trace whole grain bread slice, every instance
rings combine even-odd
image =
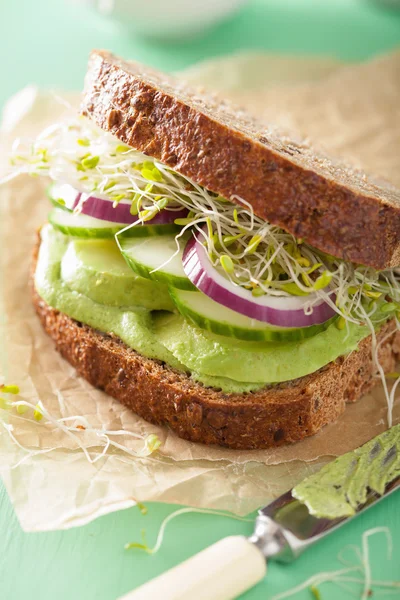
[[[324,426],[335,421],[344,410],[346,403],[356,401],[380,381],[374,374],[370,336],[360,343],[358,351],[341,358],[312,374],[283,384],[268,386],[254,393],[228,394],[213,388],[207,388],[191,379],[189,375],[178,371],[159,361],[144,357],[128,347],[118,337],[103,333],[72,319],[47,305],[35,290],[33,278],[39,244],[35,249],[31,275],[32,302],[46,332],[53,339],[56,348],[78,373],[94,386],[105,391],[148,421],[161,425],[167,425],[180,437],[196,442],[225,446],[236,449],[261,449],[301,440],[316,433]],[[379,352],[379,359],[385,372],[393,371],[400,351],[400,336],[391,320],[379,331],[378,340],[384,339]]]
[[[157,159],[196,182],[238,203],[243,199],[252,205],[257,215],[305,240],[310,244],[337,257],[382,269],[400,265],[400,191],[389,184],[372,180],[365,173],[352,169],[332,158],[257,122],[226,103],[187,88],[183,82],[133,62],[125,62],[104,51],[94,50],[90,57],[82,103],[82,112],[104,129],[114,134],[123,142]]]

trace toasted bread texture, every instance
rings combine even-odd
[[[90,58],[81,110],[102,128],[114,134],[123,142],[155,158],[198,183],[238,203],[243,199],[251,205],[258,216],[281,227],[319,249],[338,257],[380,269],[395,267],[400,264],[400,191],[385,183],[372,181],[363,173],[344,165],[309,147],[255,121],[240,111],[211,97],[190,90],[180,81],[132,62],[125,62],[104,51],[93,51]]]
[[[37,292],[34,285],[34,273],[39,246],[38,242],[32,263],[31,282],[33,303],[45,331],[53,340],[56,348],[78,373],[94,386],[105,391],[148,421],[170,427],[177,435],[190,441],[225,446],[236,449],[260,449],[299,441],[318,432],[322,427],[335,421],[344,410],[347,402],[354,402],[381,381],[374,374],[371,349],[371,337],[366,338],[359,344],[359,350],[337,360],[311,375],[282,384],[267,387],[254,393],[238,394],[227,394],[212,388],[207,388],[191,379],[189,375],[178,371],[159,361],[144,357],[125,345],[120,339],[111,334],[103,333],[74,320],[47,305]],[[392,320],[382,327],[377,337],[379,341],[389,334],[380,347],[379,359],[386,372],[393,371],[400,349],[400,336]]]

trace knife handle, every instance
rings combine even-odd
[[[266,575],[266,561],[260,550],[246,538],[242,536],[231,536],[221,540],[180,564],[124,596],[118,600],[148,600],[152,599],[173,600],[232,600],[259,582]]]

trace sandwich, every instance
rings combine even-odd
[[[388,183],[379,181],[247,116],[242,110],[188,87],[181,81],[131,62],[125,62],[104,51],[92,51],[79,115],[49,127],[28,145],[16,140],[12,158],[15,171],[51,178],[47,193],[53,206],[34,249],[31,279],[33,303],[43,326],[64,358],[74,366],[78,374],[150,422],[167,425],[178,435],[191,441],[240,449],[264,448],[300,441],[338,419],[348,402],[354,402],[379,383],[384,386],[390,422],[397,382],[390,390],[385,375],[394,373],[399,350],[400,273],[400,193]]]

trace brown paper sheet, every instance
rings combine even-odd
[[[35,229],[45,220],[48,208],[43,181],[21,177],[0,187],[1,250],[0,275],[1,292],[0,309],[5,318],[0,323],[0,373],[6,381],[19,384],[22,398],[34,404],[40,399],[53,419],[83,416],[91,426],[90,430],[67,434],[45,419],[37,423],[29,412],[22,416],[0,409],[0,471],[23,528],[30,531],[65,528],[86,523],[102,514],[133,505],[137,501],[157,500],[227,510],[243,515],[259,507],[286,490],[326,461],[363,443],[386,428],[386,403],[381,390],[348,407],[342,419],[313,437],[293,446],[261,451],[236,451],[193,444],[179,439],[166,428],[150,425],[77,376],[72,368],[54,350],[51,340],[44,334],[31,306],[27,284],[30,252],[35,240]],[[244,57],[219,61],[219,69],[226,63],[224,93],[278,124],[291,125],[328,147],[328,142],[344,156],[370,167],[374,166],[372,155],[365,147],[374,148],[377,155],[378,174],[399,184],[400,146],[398,112],[400,55],[392,55],[364,65],[340,67],[328,60],[325,71],[321,61],[309,60],[309,78],[303,61],[302,79],[309,79],[307,84],[299,82],[297,60],[270,58],[253,58],[254,77],[243,66]],[[58,118],[65,108],[50,95],[28,88],[8,105],[1,135],[1,170],[5,170],[5,149],[15,135],[31,135],[46,123]],[[215,81],[215,68],[212,63],[186,73],[186,79],[204,84]],[[143,437],[153,432],[162,440],[161,450],[149,457],[134,456],[143,448]],[[247,90],[257,87],[257,94],[240,91],[243,76]],[[103,456],[107,439],[118,442],[119,448],[111,446]],[[400,407],[397,401],[394,421],[400,421]],[[282,66],[284,83],[278,84],[276,79]],[[289,84],[291,67],[296,74],[295,83]],[[76,103],[76,95],[67,99]]]
[[[238,60],[228,59],[232,65],[239,63],[246,73],[244,81],[248,83],[254,80],[253,86],[241,85],[237,72],[233,69],[238,79],[233,78],[230,69],[218,79],[216,73],[219,63],[210,65],[212,87],[225,98],[228,97],[259,119],[307,138],[314,144],[326,149],[327,154],[335,154],[372,174],[384,178],[400,188],[400,50],[392,54],[381,56],[370,62],[339,67],[335,62],[308,61],[309,71],[305,70],[307,61],[299,59],[286,60],[278,57],[269,61],[257,61],[256,56],[245,56]],[[191,82],[201,81],[201,69],[194,67],[185,76]],[[279,73],[283,75],[280,83],[277,77]],[[266,70],[268,78],[263,77]]]

